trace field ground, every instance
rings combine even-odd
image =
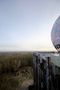
[[[3,53],[1,54],[0,52],[0,90],[25,90],[26,89],[27,90],[28,86],[32,84],[33,84],[33,75],[32,60],[33,60],[32,53],[30,52],[21,52],[23,53],[19,52],[21,53]]]

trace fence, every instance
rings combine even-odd
[[[60,80],[59,82],[60,76],[56,75],[54,75],[53,71],[53,67],[51,61],[50,52],[49,54],[45,54],[45,57],[43,54],[39,53],[33,53],[33,64],[34,78],[34,90],[60,90],[59,87]]]

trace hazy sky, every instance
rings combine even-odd
[[[32,50],[55,50],[51,41],[51,30],[54,23],[57,18],[60,14],[60,0],[0,0],[0,51],[17,51],[15,50],[19,51],[23,50],[23,51],[27,50],[31,51]]]

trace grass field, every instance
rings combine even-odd
[[[18,87],[21,87],[25,81],[33,80],[33,75],[32,60],[33,60],[32,53],[30,52],[17,52],[13,53],[9,52],[11,53],[3,53],[1,54],[0,52],[0,90],[18,90]]]

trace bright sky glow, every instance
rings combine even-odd
[[[0,51],[26,51],[24,50],[29,51],[33,50],[37,51],[36,50],[40,51],[45,50],[51,51],[55,50],[51,41],[51,30],[54,23],[57,18],[60,14],[60,0],[0,0]]]

